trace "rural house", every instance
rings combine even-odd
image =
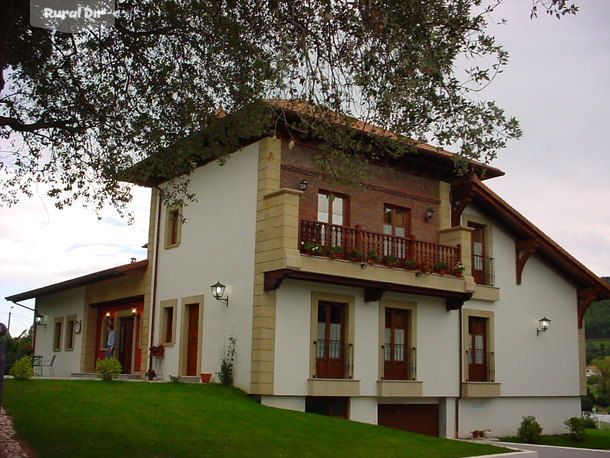
[[[235,384],[267,406],[324,414],[443,437],[468,437],[471,431],[490,429],[497,435],[514,435],[523,415],[535,415],[548,434],[564,432],[563,420],[580,413],[580,396],[586,393],[583,316],[591,300],[610,298],[610,288],[487,187],[484,182],[504,174],[501,170],[470,161],[467,175],[457,176],[452,154],[424,144],[417,144],[413,153],[397,158],[370,160],[371,173],[362,189],[329,183],[316,174],[314,158],[319,153],[316,135],[289,130],[291,123],[299,121],[303,106],[275,101],[284,107],[281,117],[257,114],[256,129],[232,127],[236,118],[250,116],[248,108],[213,122],[227,133],[233,147],[222,166],[215,159],[196,158],[198,166],[190,176],[190,189],[199,199],[186,205],[163,206],[159,194],[170,179],[151,163],[138,164],[125,178],[152,188],[148,259],[7,297],[14,301],[36,298],[35,354],[55,359],[56,376],[94,372],[95,359],[103,357],[107,323],[114,323],[118,338],[117,355],[125,373],[141,377],[150,366],[167,381],[170,375],[186,378],[218,372],[223,355],[235,341]],[[349,126],[364,144],[391,138],[391,134],[360,122]],[[202,145],[219,144],[206,139],[205,131],[200,138]],[[148,349],[163,344],[163,355]]]

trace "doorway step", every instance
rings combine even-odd
[[[181,383],[201,383],[200,377],[198,376],[180,376],[179,378]]]

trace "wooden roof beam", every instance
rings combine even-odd
[[[516,284],[519,285],[522,283],[522,274],[526,263],[530,257],[536,250],[539,244],[538,238],[526,239],[528,240],[515,241],[516,269]]]

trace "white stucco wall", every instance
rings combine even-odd
[[[159,301],[178,299],[175,345],[166,347],[163,371],[165,378],[179,373],[179,347],[182,340],[181,330],[185,313],[181,298],[200,295],[204,295],[203,319],[201,372],[214,374],[218,371],[226,341],[233,334],[237,339],[235,367],[236,385],[243,389],[249,389],[252,322],[252,310],[258,144],[252,144],[229,156],[224,167],[215,162],[199,168],[192,174],[190,190],[196,194],[198,202],[188,204],[182,211],[187,223],[182,225],[181,242],[177,247],[165,249],[163,245],[165,226],[165,209],[162,210],[158,270],[156,315],[154,343],[159,343],[160,320]],[[228,286],[229,306],[217,301],[211,295],[210,286],[218,281]]]
[[[66,350],[65,346],[66,340],[66,317],[75,315],[77,321],[83,322],[85,302],[85,288],[81,287],[37,298],[36,303],[37,314],[44,316],[46,320],[46,325],[36,325],[36,336],[34,354],[42,356],[46,362],[56,355],[55,362],[53,368],[56,377],[68,377],[74,372],[80,372],[80,367],[83,332],[74,334],[74,345],[73,350]],[[56,318],[63,318],[61,345],[61,349],[57,351],[53,350],[55,323]],[[49,367],[43,367],[43,376],[49,376]]]

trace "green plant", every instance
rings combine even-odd
[[[235,337],[231,336],[228,339],[228,343],[225,350],[225,354],[221,362],[220,371],[216,373],[222,385],[228,386],[232,385],[234,381],[234,362],[236,351],[235,347],[236,341]]]
[[[584,427],[590,429],[597,429],[597,423],[594,418],[590,417],[592,416],[587,416],[583,419],[584,421]]]
[[[581,418],[577,417],[571,417],[564,421],[564,425],[568,428],[571,440],[578,442],[584,441],[585,431],[585,420]]]
[[[440,271],[447,271],[449,268],[448,264],[442,261],[441,261],[434,263],[434,267],[435,271],[439,272]]]
[[[357,250],[356,250],[349,252],[347,256],[350,260],[361,262],[365,260],[365,256],[364,255],[361,251]]]
[[[316,243],[311,242],[307,242],[302,244],[302,248],[305,252],[313,254],[316,254],[320,249],[320,245]]]
[[[517,433],[520,440],[526,443],[530,443],[535,444],[540,442],[540,437],[542,432],[542,428],[536,420],[534,416],[526,416],[522,417],[522,421]]]
[[[113,378],[121,373],[122,369],[121,365],[117,358],[112,357],[105,359],[98,359],[95,366],[95,370],[98,375],[98,377],[105,381],[111,381]]]
[[[11,368],[9,373],[16,379],[22,380],[26,380],[34,376],[34,372],[32,366],[32,359],[28,356],[24,356],[14,363]]]
[[[388,265],[394,266],[399,264],[400,262],[396,256],[392,255],[386,255],[382,257],[382,262],[383,262]]]
[[[367,259],[375,262],[379,261],[379,256],[375,251],[371,250],[367,252]]]
[[[149,369],[145,374],[146,378],[147,378],[150,380],[152,380],[157,375],[155,370],[153,369]]]

